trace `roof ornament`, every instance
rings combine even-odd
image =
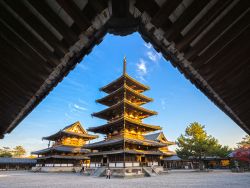
[[[126,56],[124,56],[123,63],[123,75],[127,74],[126,73]]]

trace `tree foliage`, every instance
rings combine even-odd
[[[21,146],[16,146],[13,150],[13,156],[16,157],[22,157],[24,154],[25,156],[26,150]]]
[[[243,140],[238,143],[237,144],[237,145],[239,148],[242,147],[250,146],[250,135],[247,135],[241,139]]]
[[[6,147],[0,148],[0,157],[21,157],[26,154],[26,150],[21,146],[16,146],[16,147],[12,149],[8,147]]]
[[[223,146],[219,144],[217,139],[216,139],[210,135],[209,136],[205,130],[203,129],[206,127],[196,122],[189,124],[189,126],[186,128],[184,136],[182,133],[181,135],[177,140],[177,144],[179,148],[179,149],[176,150],[178,156],[185,159],[191,158],[198,159],[200,160],[205,158],[208,156],[213,156],[226,157],[231,151],[228,146]]]
[[[2,147],[4,148],[0,148],[0,157],[12,157],[12,153],[9,147]]]

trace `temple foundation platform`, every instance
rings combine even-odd
[[[70,166],[72,167],[65,167],[67,166],[63,167],[39,167],[35,166],[37,167],[32,167],[31,171],[34,172],[53,172],[51,173],[56,172],[54,173],[61,172],[81,172],[79,171],[83,168],[81,167],[76,167]]]
[[[109,167],[109,169],[111,170],[112,177],[123,178],[128,178],[145,177],[150,177],[160,175],[165,173],[165,172],[162,166],[155,166],[153,167]],[[100,167],[94,168],[87,168],[86,170],[90,176],[102,177],[106,176],[106,171],[108,168],[108,167],[104,166]]]

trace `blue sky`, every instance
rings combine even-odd
[[[82,60],[64,79],[10,134],[6,135],[4,139],[0,141],[0,146],[6,146],[13,147],[17,145],[21,145],[25,147],[28,152],[47,147],[47,141],[42,141],[41,138],[54,133],[66,126],[76,121],[80,121],[84,128],[101,125],[106,122],[100,119],[91,117],[91,113],[99,111],[105,108],[105,106],[95,103],[96,99],[103,97],[105,93],[99,91],[99,88],[114,80],[122,74],[122,65],[124,54],[127,58],[127,71],[130,75],[146,85],[150,86],[151,90],[145,92],[144,94],[155,99],[151,103],[144,105],[144,107],[157,111],[159,115],[148,118],[143,122],[162,126],[166,137],[170,140],[175,141],[179,135],[185,131],[186,126],[195,121],[205,125],[207,132],[217,138],[221,144],[233,147],[246,133],[219,109],[202,93],[175,68],[159,54],[154,50],[150,44],[145,43],[138,33],[133,34],[125,37],[114,36],[109,34],[105,36],[103,42],[94,48],[91,53]]]

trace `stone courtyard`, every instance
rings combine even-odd
[[[34,188],[38,187],[65,188],[78,188],[86,187],[90,188],[95,187],[105,188],[108,187],[121,188],[125,187],[134,188],[158,187],[161,188],[168,187],[181,188],[198,187],[221,188],[226,187],[235,188],[233,187],[242,188],[249,188],[250,182],[250,173],[233,173],[229,171],[221,171],[217,171],[207,172],[193,172],[177,171],[173,171],[167,174],[154,177],[137,178],[129,179],[124,179],[112,178],[109,180],[102,178],[83,176],[79,174],[71,173],[36,173],[21,171],[7,171],[9,172],[1,171],[0,174],[0,188]]]

